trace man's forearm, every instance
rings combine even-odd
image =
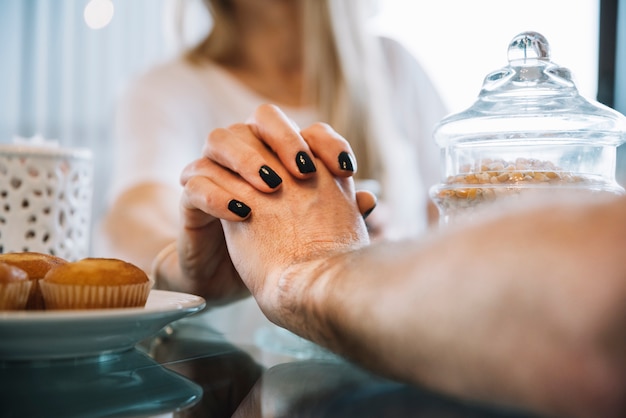
[[[624,288],[617,283],[618,272],[611,273],[606,266],[618,266],[619,249],[626,237],[615,232],[609,222],[600,230],[586,229],[584,222],[590,216],[615,216],[615,209],[598,213],[564,209],[544,214],[544,222],[532,219],[542,212],[529,212],[520,218],[474,227],[448,237],[441,235],[426,243],[378,245],[289,269],[283,280],[284,295],[278,322],[292,330],[385,375],[420,384],[460,396],[529,407],[543,412],[585,417],[605,410],[608,417],[619,408],[618,401],[624,390],[624,364],[604,349],[601,342],[608,330],[606,311],[610,305],[619,310],[619,298],[597,288],[609,288],[624,294]],[[610,246],[613,239],[613,249],[597,255],[594,262],[584,258],[595,240]],[[595,277],[596,261],[605,271],[602,277]],[[500,235],[508,244],[493,238]]]

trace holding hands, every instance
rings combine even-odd
[[[316,254],[346,251],[368,244],[369,240],[363,217],[374,208],[376,201],[370,192],[355,192],[352,177],[357,167],[352,151],[347,141],[325,124],[316,124],[301,131],[274,105],[262,105],[247,123],[216,130],[209,135],[200,159],[187,166],[181,177],[184,190],[181,202],[181,232],[178,242],[178,252],[182,276],[179,283],[184,289],[221,302],[227,302],[247,295],[250,288],[262,308],[274,297],[282,271],[291,264],[315,260]],[[297,225],[287,230],[284,225]]]

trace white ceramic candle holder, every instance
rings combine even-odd
[[[84,149],[66,149],[58,147],[11,144],[0,144],[0,253],[12,252],[33,251],[52,254],[73,261],[86,257],[89,253],[93,180],[93,168],[91,151]]]

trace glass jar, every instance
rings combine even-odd
[[[467,110],[444,118],[435,128],[434,137],[441,150],[442,168],[442,182],[430,188],[430,196],[438,207],[441,225],[460,219],[471,218],[476,208],[486,203],[505,198],[515,198],[528,191],[536,192],[573,189],[620,194],[625,191],[615,179],[617,146],[626,141],[626,117],[602,104],[584,98],[579,94],[569,70],[551,62],[548,42],[540,33],[524,32],[514,38],[508,48],[509,65],[486,76],[477,101]]]

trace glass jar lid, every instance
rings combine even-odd
[[[445,117],[437,126],[434,133],[435,139],[441,148],[458,145],[489,145],[489,141],[524,141],[539,142],[548,141],[552,143],[579,141],[616,146],[626,141],[626,117],[610,108],[580,95],[569,70],[554,63],[550,58],[550,47],[545,37],[535,32],[524,32],[513,38],[508,47],[508,59],[509,65],[486,75],[477,101],[465,111]]]

